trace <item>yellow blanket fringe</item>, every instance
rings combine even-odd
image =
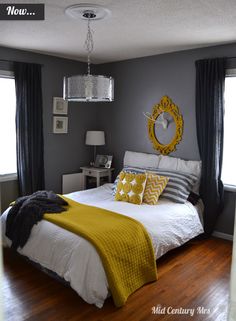
[[[152,243],[147,232],[141,223],[129,217],[106,210],[92,206],[84,205],[71,200],[63,196],[69,205],[67,211],[59,214],[45,214],[44,219],[83,237],[93,244],[100,256],[108,281],[110,290],[112,294],[114,302],[117,307],[124,305],[129,295],[142,286],[157,279],[156,266],[155,258]]]

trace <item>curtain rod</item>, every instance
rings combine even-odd
[[[0,59],[0,62],[4,62],[15,63],[27,63],[29,62],[21,61],[17,61],[6,59]],[[45,66],[44,65],[39,63],[35,63],[33,64],[37,64],[41,66]]]

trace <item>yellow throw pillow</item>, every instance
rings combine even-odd
[[[147,180],[143,198],[143,202],[150,205],[156,205],[161,194],[165,188],[168,182],[169,178],[164,176],[157,175],[149,173],[147,173]]]
[[[140,174],[124,172],[122,170],[119,175],[119,179],[117,185],[117,190],[115,196],[115,200],[118,201],[123,201],[135,204],[141,204],[142,202],[147,178],[147,174],[146,173],[142,173]]]

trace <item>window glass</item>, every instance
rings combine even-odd
[[[223,159],[222,176],[222,180],[224,184],[231,185],[236,185],[236,154],[235,150],[236,130],[236,72],[234,76],[226,77],[225,86],[225,103],[224,126],[224,142]]]
[[[8,174],[12,173],[16,173],[16,143],[15,120],[16,105],[15,86],[15,81],[13,77],[8,76],[8,77],[2,75],[0,70],[0,152],[0,175]]]

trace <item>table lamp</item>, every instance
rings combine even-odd
[[[87,131],[86,134],[86,138],[85,143],[86,145],[90,145],[94,146],[94,162],[95,164],[96,154],[96,146],[106,145],[105,144],[105,136],[104,131]]]

